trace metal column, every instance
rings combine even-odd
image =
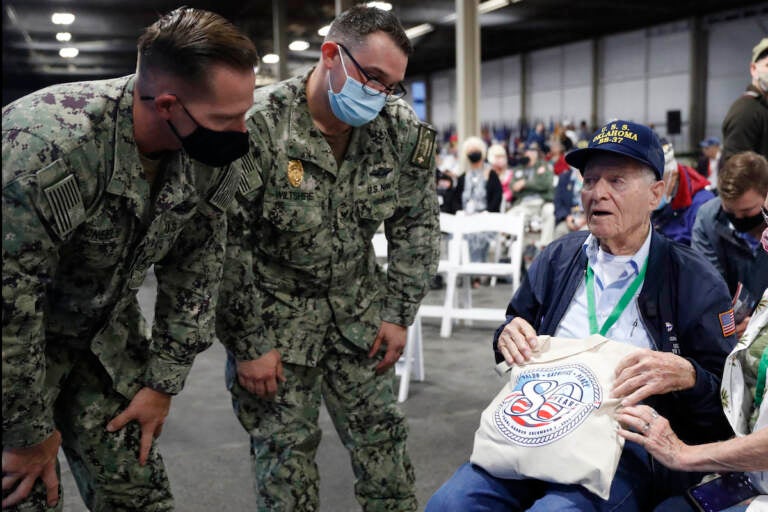
[[[706,136],[706,110],[708,62],[708,35],[699,16],[691,19],[690,29],[691,43],[690,41],[691,55],[690,60],[691,64],[690,77],[690,97],[689,114],[690,118],[688,147],[694,152],[698,147],[698,143]]]
[[[469,136],[480,136],[480,125],[478,113],[481,71],[480,32],[478,8],[478,0],[456,0],[456,50],[457,90],[457,136],[460,144]]]
[[[281,81],[288,78],[287,62],[288,58],[287,52],[288,50],[285,16],[285,2],[282,0],[272,0],[273,26],[273,50],[279,57],[279,61],[276,68],[276,80]]]

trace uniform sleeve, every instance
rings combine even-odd
[[[170,394],[180,393],[196,355],[209,347],[213,341],[214,331],[213,321],[223,266],[226,229],[226,215],[215,213],[207,206],[200,205],[196,213],[183,229],[171,250],[160,263],[154,265],[158,283],[157,298],[150,350],[150,357],[144,376],[144,383],[151,388]]]
[[[398,207],[393,217],[385,221],[385,231],[388,242],[387,290],[382,311],[382,320],[401,325],[410,325],[413,321],[421,301],[428,291],[429,283],[438,268],[440,235],[439,212],[434,176],[434,131],[425,125],[411,122],[408,126],[408,132],[402,153],[400,180],[398,184]]]
[[[255,299],[258,292],[254,277],[253,264],[253,245],[250,241],[252,224],[248,212],[249,202],[242,198],[233,205],[229,213],[229,221],[225,265],[221,288],[221,298],[216,317],[216,330],[218,338],[227,349],[232,352],[238,361],[243,361],[256,359],[273,348],[266,339],[258,334],[259,313],[256,306],[259,302]]]
[[[46,305],[46,288],[52,281],[58,260],[57,251],[59,242],[49,230],[47,223],[40,215],[42,198],[35,179],[34,171],[29,168],[40,164],[34,156],[40,153],[37,148],[39,141],[20,133],[3,132],[3,195],[2,199],[3,257],[2,377],[3,387],[3,447],[21,447],[39,443],[50,435],[54,429],[52,409],[45,399],[46,355],[44,316]]]
[[[253,151],[236,163],[242,168],[242,187],[228,214],[228,224],[225,262],[220,294],[220,302],[216,315],[216,333],[219,340],[239,361],[254,360],[274,348],[265,336],[261,336],[258,330],[261,319],[257,306],[261,302],[256,299],[260,291],[255,280],[253,263],[255,244],[252,238],[256,212],[263,198],[262,173],[266,149],[270,147],[261,136],[261,131],[256,127],[255,120],[250,120],[249,127],[251,142],[254,147]]]

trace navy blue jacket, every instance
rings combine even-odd
[[[692,389],[651,397],[645,401],[669,420],[674,430],[684,442],[696,444],[724,439],[734,435],[723,414],[720,399],[720,383],[725,360],[736,342],[735,336],[724,337],[718,315],[732,308],[729,294],[723,279],[709,263],[684,246],[667,240],[663,235],[652,232],[646,279],[637,300],[642,320],[657,350],[672,352],[689,360],[696,370],[696,383]],[[524,317],[541,336],[554,334],[585,275],[587,256],[582,247],[589,232],[581,231],[565,235],[549,244],[533,263],[507,308],[507,322],[496,331],[493,344],[497,362],[503,359],[497,348],[498,336],[504,326],[516,316]]]
[[[734,295],[740,281],[747,290],[754,301],[759,300],[768,285],[768,255],[759,245],[754,249],[743,239],[736,236],[733,227],[722,209],[722,200],[718,197],[707,202],[699,209],[693,229],[691,246],[697,253],[711,262],[724,278],[731,294]]]

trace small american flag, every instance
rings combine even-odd
[[[723,336],[727,337],[732,335],[736,332],[736,327],[733,309],[729,309],[728,311],[719,314],[719,319],[723,335]]]

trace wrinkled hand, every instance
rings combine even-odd
[[[19,503],[29,496],[36,480],[40,478],[46,487],[47,501],[49,507],[55,506],[59,500],[58,491],[59,480],[56,471],[56,463],[58,450],[61,444],[61,435],[57,429],[48,438],[37,444],[22,448],[4,448],[2,456],[2,488],[4,492],[16,487],[9,495],[2,500],[2,508],[10,507]]]
[[[172,396],[148,387],[144,387],[137,392],[126,409],[110,421],[105,429],[109,432],[114,432],[121,429],[131,421],[136,421],[140,424],[141,432],[139,458],[139,462],[142,466],[146,464],[149,454],[153,439],[160,436],[164,422],[168,414]]]
[[[508,364],[523,364],[531,358],[533,351],[538,347],[538,341],[536,333],[532,326],[524,319],[520,317],[516,317],[506,325],[500,334],[498,339],[497,346],[498,351],[503,355]]]
[[[692,388],[695,384],[696,378],[695,370],[692,364],[684,358],[671,353],[644,349],[631,354],[620,361],[615,372],[616,379],[613,386],[612,396],[616,398],[623,398],[620,405],[627,406],[634,405],[653,395],[658,395]]]
[[[379,350],[382,344],[386,344],[386,352],[383,358],[376,367],[375,372],[380,375],[385,372],[399,360],[405,348],[407,339],[407,327],[392,323],[382,321],[380,328],[368,355],[369,358],[373,357]]]
[[[237,369],[238,381],[242,387],[251,393],[256,395],[263,399],[273,399],[276,395],[279,383],[287,381],[284,376],[280,353],[277,349],[273,349],[254,360],[244,361],[237,361]]]
[[[622,427],[618,431],[619,435],[630,441],[635,442],[643,446],[651,455],[665,466],[674,470],[686,470],[681,461],[681,454],[686,446],[677,436],[672,429],[667,419],[658,415],[654,409],[645,405],[622,407],[617,410],[616,418]]]

